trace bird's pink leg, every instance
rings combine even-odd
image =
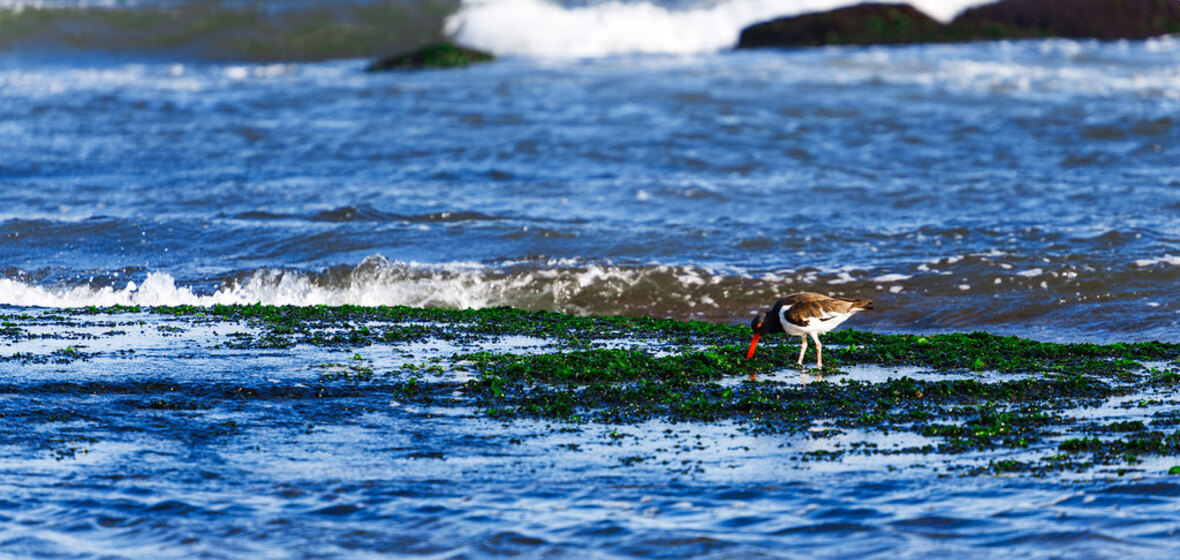
[[[797,362],[799,365],[803,365],[804,355],[807,348],[807,339],[804,334],[801,338],[801,348],[799,356]]]
[[[822,369],[822,345],[819,340],[818,333],[811,333],[812,340],[815,342],[817,353],[817,369]]]

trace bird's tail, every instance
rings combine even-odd
[[[864,309],[869,310],[874,309],[872,300],[855,300],[852,304],[852,309]]]

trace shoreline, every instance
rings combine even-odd
[[[1175,548],[1176,496],[1180,494],[1180,408],[1173,394],[1180,375],[1176,344],[1055,345],[986,335],[902,336],[847,330],[828,333],[823,376],[793,368],[796,347],[767,339],[748,363],[742,327],[651,319],[580,317],[505,309],[468,310],[228,306],[216,308],[0,311],[0,484],[6,551],[25,557],[79,556],[55,544],[67,539],[104,558],[132,549],[156,556],[295,555],[412,554],[694,556],[722,551],[738,556],[775,556],[795,547],[823,547],[834,557],[923,557],[930,549],[973,558],[1005,547],[1038,558],[1078,551],[1108,555]]]
[[[1057,344],[983,334],[889,335],[843,328],[823,336],[827,366],[822,372],[796,367],[797,346],[785,337],[772,337],[754,360],[743,359],[748,327],[650,318],[586,317],[502,308],[459,310],[402,307],[182,306],[149,308],[127,307],[45,310],[39,313],[3,314],[4,347],[0,359],[7,369],[28,371],[26,380],[9,380],[2,389],[7,394],[71,393],[134,394],[158,410],[214,410],[226,406],[225,395],[269,399],[393,399],[405,406],[509,424],[544,422],[559,426],[531,436],[545,439],[566,428],[615,427],[628,431],[651,421],[702,427],[729,425],[749,437],[798,436],[833,446],[802,452],[781,451],[792,460],[840,462],[857,457],[915,456],[941,463],[944,475],[1180,474],[1180,419],[1169,391],[1180,383],[1180,343]],[[167,380],[155,378],[145,392],[137,376],[111,379],[100,371],[138,363],[150,370],[148,356],[173,343],[142,338],[152,329],[191,348],[194,371],[173,370]],[[299,381],[232,383],[232,372],[207,370],[223,356],[270,356],[303,371]],[[866,445],[883,434],[916,444],[886,450]],[[49,370],[69,373],[81,366],[103,379],[54,379]],[[669,462],[668,454],[652,451],[622,462]],[[147,327],[140,336],[128,334],[128,328]]]

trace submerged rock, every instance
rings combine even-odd
[[[1173,0],[1003,0],[967,10],[948,25],[943,25],[907,4],[868,3],[830,11],[783,18],[756,24],[743,30],[737,48],[790,47],[832,45],[896,44],[1060,37],[1071,38],[1092,38],[1104,40],[1141,39],[1180,32],[1180,2]]]
[[[943,25],[908,4],[867,3],[830,11],[783,18],[750,26],[742,31],[737,48],[788,47],[801,46],[819,46],[833,44],[896,44],[922,42],[936,42],[944,40],[945,29]]]
[[[378,59],[369,64],[365,72],[377,72],[395,70],[409,70],[435,68],[445,68],[464,67],[477,63],[490,61],[494,59],[492,55],[484,52],[448,43],[436,43],[419,48],[413,51],[395,54]]]

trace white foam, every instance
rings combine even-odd
[[[1145,49],[1149,52],[1168,52],[1176,50],[1180,43],[1176,36],[1169,35],[1153,38],[1145,40]]]
[[[939,62],[931,73],[892,73],[881,77],[886,81],[901,83],[917,82],[932,85],[937,84],[956,89],[994,93],[1045,94],[1056,95],[1062,92],[1093,95],[1112,96],[1130,93],[1173,100],[1180,99],[1180,67],[1169,63],[1141,65],[1133,64],[1114,65],[1100,64],[1078,65],[1073,61],[1089,52],[1098,57],[1104,56],[1102,51],[1112,48],[1098,41],[1078,41],[1066,39],[1051,39],[1043,41],[1042,45],[1056,45],[1053,49],[1041,49],[1042,62],[1032,64],[1016,60],[947,60]],[[1061,56],[1047,56],[1059,52]],[[1071,45],[1068,50],[1061,45]],[[1140,51],[1148,51],[1144,45]],[[1175,44],[1168,44],[1175,50]]]
[[[177,287],[172,277],[163,273],[151,273],[140,287],[133,282],[129,282],[122,290],[108,287],[95,288],[87,286],[77,286],[65,288],[53,288],[29,284],[13,279],[0,279],[0,304],[39,307],[73,307],[127,305],[168,305],[201,304],[201,299],[190,290]]]
[[[873,282],[885,283],[889,283],[902,281],[910,279],[913,276],[896,273],[889,273],[873,278]]]
[[[693,9],[675,9],[648,2],[625,2],[614,0],[585,6],[567,7],[545,0],[464,0],[460,9],[446,20],[445,31],[458,42],[500,55],[515,55],[539,57],[592,57],[636,53],[663,54],[687,54],[711,52],[734,47],[742,29],[752,24],[777,18],[859,4],[859,0],[796,0],[792,2],[777,0],[729,0]],[[986,2],[978,0],[911,0],[911,4],[936,19],[948,21],[962,9]]]
[[[1022,271],[1015,273],[1019,276],[1030,278],[1036,277],[1041,275],[1045,272],[1040,268],[1034,268],[1027,270]]]
[[[1138,267],[1147,267],[1162,264],[1166,264],[1174,266],[1180,266],[1180,257],[1170,255],[1166,255],[1161,257],[1153,259],[1140,259],[1133,262]]]
[[[834,285],[849,283],[858,280],[846,271],[842,270],[837,273],[837,277],[832,279],[828,280],[828,283]]]
[[[604,264],[563,267],[557,262],[546,263],[550,267],[509,270],[462,262],[431,265],[390,261],[376,255],[347,270],[330,270],[320,274],[286,270],[259,269],[237,280],[229,281],[212,293],[202,294],[178,283],[166,272],[153,272],[139,285],[129,281],[123,288],[90,285],[42,286],[11,278],[0,279],[0,305],[67,308],[120,305],[131,306],[241,304],[294,305],[402,305],[423,307],[476,308],[505,305],[528,309],[550,309],[573,313],[589,312],[581,306],[622,296],[637,289],[650,289],[655,284],[676,286],[676,296],[708,308],[719,307],[713,298],[690,298],[693,288],[714,283],[719,272],[705,268],[660,266],[626,267]]]
[[[123,288],[82,286],[54,287],[34,285],[13,279],[0,279],[0,304],[33,307],[75,307],[124,305],[129,306],[247,304],[259,303],[273,305],[398,305],[441,306],[461,308],[500,305],[504,291],[512,291],[513,284],[530,281],[530,275],[501,282],[484,282],[485,277],[477,265],[457,263],[441,267],[421,267],[413,264],[391,263],[378,257],[368,259],[354,269],[348,281],[342,285],[326,285],[305,273],[279,270],[258,270],[239,282],[232,282],[207,295],[201,295],[186,287],[178,286],[171,275],[161,272],[150,273],[140,286],[131,281]]]

